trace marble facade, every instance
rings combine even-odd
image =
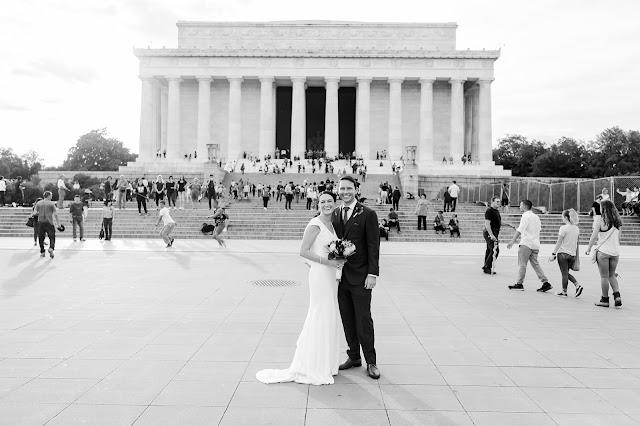
[[[324,87],[326,92],[324,146],[329,156],[340,152],[337,93],[340,87],[355,87],[356,93],[355,152],[366,159],[376,159],[376,153],[386,150],[390,160],[407,159],[406,146],[417,146],[417,160],[423,164],[439,164],[445,156],[459,163],[463,153],[469,153],[482,164],[492,166],[491,87],[498,50],[456,50],[456,23],[381,23],[294,21],[257,23],[235,22],[178,22],[178,48],[133,49],[139,60],[139,75],[142,82],[139,161],[152,161],[158,152],[165,152],[168,159],[177,160],[188,154],[198,153],[196,161],[207,162],[207,144],[218,146],[218,158],[233,160],[246,151],[262,156],[273,153],[276,148],[276,86],[292,86],[291,134],[290,147],[292,155],[302,155],[307,146],[305,123],[305,92],[309,87]]]

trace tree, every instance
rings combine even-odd
[[[119,166],[135,160],[138,155],[130,153],[129,149],[124,147],[123,143],[114,138],[107,138],[107,133],[106,129],[101,129],[97,130],[93,130],[79,137],[76,145],[70,149],[67,159],[63,163],[64,170],[91,171],[114,171],[118,170]]]
[[[493,150],[493,157],[496,164],[503,165],[505,169],[511,169],[513,176],[531,176],[533,172],[533,164],[536,158],[540,156],[546,152],[546,147],[542,142],[534,140],[530,142],[523,135],[507,135],[506,137],[499,139],[499,147]]]
[[[589,160],[587,169],[591,176],[595,177],[625,175],[626,174],[637,174],[640,169],[640,132],[636,131],[625,131],[616,126],[605,130],[596,137],[596,140],[589,144],[592,154]]]
[[[21,156],[17,155],[12,148],[0,148],[0,175],[13,179],[19,176],[23,177],[25,180],[30,178],[32,175],[37,174],[42,167],[39,155],[34,151],[29,151]]]
[[[588,153],[586,147],[582,144],[570,138],[562,137],[558,142],[550,146],[545,153],[534,159],[532,176],[564,177],[579,178],[584,177],[586,170],[586,162],[588,158]]]

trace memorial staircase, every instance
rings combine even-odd
[[[284,201],[280,202],[271,199],[268,210],[263,210],[261,198],[251,197],[247,200],[221,200],[227,205],[230,218],[227,231],[222,236],[234,239],[275,240],[300,240],[306,225],[316,212],[306,209],[306,201],[301,198],[299,203],[292,202],[292,210],[284,210]],[[427,216],[427,230],[417,231],[417,219],[415,215],[415,200],[401,200],[399,212],[402,233],[398,234],[395,228],[391,230],[389,241],[422,242],[454,241],[465,242],[483,242],[482,230],[486,206],[471,204],[459,204],[456,212],[460,222],[461,238],[451,240],[449,234],[435,234],[432,228],[433,218],[438,209],[442,208],[440,203],[432,205]],[[113,231],[113,239],[142,238],[157,238],[160,228],[154,226],[157,221],[157,212],[154,205],[149,207],[149,216],[139,216],[135,203],[129,202],[124,210],[116,210]],[[199,230],[202,222],[213,222],[204,217],[211,214],[205,198],[194,207],[190,204],[183,210],[172,210],[171,214],[178,224],[173,234],[177,239],[212,238],[201,234]],[[24,225],[31,212],[31,208],[0,208],[0,238],[11,237],[31,237],[34,231]],[[562,223],[561,216],[557,214],[538,215],[542,221],[541,243],[555,244],[558,230]],[[640,219],[633,217],[625,217],[622,235],[622,245],[640,245]],[[97,239],[101,227],[100,218],[101,202],[94,202],[89,211],[88,219],[85,223],[85,239]],[[580,215],[581,244],[586,244],[590,236],[592,219],[585,215]],[[72,234],[69,215],[66,211],[60,214],[60,219],[67,229],[62,233],[57,233],[58,238],[70,238]],[[503,221],[517,226],[520,219],[519,209],[512,207],[510,213],[503,214]],[[390,206],[367,203],[382,218],[387,216]],[[513,229],[503,226],[500,239],[505,242],[514,235]],[[445,220],[449,220],[451,213],[445,212]]]

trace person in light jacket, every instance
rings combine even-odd
[[[426,222],[426,218],[428,213],[428,202],[424,193],[423,192],[418,200],[416,207],[415,213],[418,218],[418,230],[422,229],[427,230]]]

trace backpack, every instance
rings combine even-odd
[[[211,224],[203,223],[200,231],[204,234],[213,233],[214,229],[215,231],[215,226]]]

